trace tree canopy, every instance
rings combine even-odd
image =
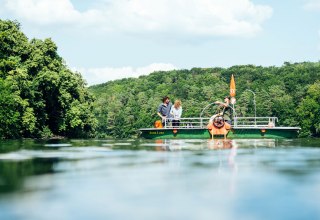
[[[320,76],[320,62],[286,63],[280,67],[267,67],[248,65],[235,66],[228,68],[194,68],[190,70],[176,70],[164,72],[155,72],[147,76],[118,80],[89,87],[90,91],[97,97],[94,108],[98,123],[97,133],[101,136],[108,135],[121,138],[136,135],[139,128],[152,127],[155,120],[159,120],[156,112],[162,97],[168,95],[172,100],[181,99],[183,107],[183,117],[198,117],[202,109],[208,104],[218,100],[222,101],[223,97],[229,94],[229,86],[231,74],[234,74],[236,80],[237,96],[236,111],[238,116],[254,116],[253,94],[248,89],[255,92],[257,116],[273,116],[279,118],[279,125],[286,126],[302,126],[301,135],[307,135],[320,136],[320,123],[319,119],[320,111],[320,93],[319,82],[315,82]],[[210,113],[210,107],[207,111],[208,117]]]
[[[0,20],[0,119],[1,123],[0,132],[0,138],[43,137],[54,135],[59,135],[69,137],[88,137],[94,135],[96,125],[97,121],[92,113],[93,107],[93,98],[88,91],[85,83],[80,74],[70,71],[64,63],[63,59],[58,55],[56,44],[50,39],[41,40],[37,39],[29,39],[21,32],[19,23],[15,21],[8,21]]]

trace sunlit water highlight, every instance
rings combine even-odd
[[[0,141],[0,219],[137,219],[278,219],[320,219],[320,148],[320,141],[312,139],[280,140],[267,139],[251,140],[138,140],[65,140],[45,142],[28,140],[20,141]]]

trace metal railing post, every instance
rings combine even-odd
[[[254,112],[255,116],[254,120],[255,122],[255,126],[257,126],[256,121],[256,105],[255,94],[252,90],[248,89],[245,89],[251,92],[253,94],[254,98],[253,103],[254,101],[254,110],[255,114]]]

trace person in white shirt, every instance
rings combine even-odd
[[[172,121],[172,126],[174,127],[178,127],[180,124],[180,120],[182,113],[182,111],[181,100],[177,99],[178,100],[175,100],[174,104],[171,108],[170,112],[170,116],[173,118]]]

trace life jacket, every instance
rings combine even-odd
[[[154,127],[157,128],[163,128],[163,126],[161,120],[158,120],[154,122]]]
[[[231,129],[231,125],[225,122],[223,118],[221,116],[217,116],[211,123],[211,120],[207,126],[208,129],[212,136],[213,135],[226,135],[229,131]],[[218,119],[223,120],[223,125],[220,121],[220,125],[219,123],[214,123],[214,121],[217,117],[221,117]]]

